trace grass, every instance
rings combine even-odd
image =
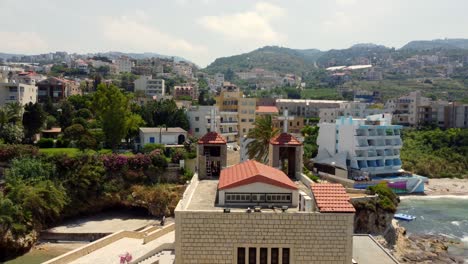
[[[52,155],[65,154],[72,157],[82,153],[78,148],[41,148],[38,152],[48,155]],[[104,154],[108,154],[113,152],[109,149],[102,149],[98,151],[90,150],[86,150],[85,153],[91,154],[95,153]]]

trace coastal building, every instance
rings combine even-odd
[[[163,79],[153,79],[152,76],[140,76],[139,78],[134,81],[135,92],[142,91],[146,96],[150,97],[154,97],[159,98],[164,96],[165,94],[165,80]]]
[[[317,156],[314,159],[314,165],[319,172],[335,176],[337,180],[365,181],[355,183],[350,187],[359,188],[365,188],[368,186],[376,184],[383,180],[389,182],[389,186],[397,192],[424,192],[424,183],[428,178],[410,174],[402,170],[402,163],[400,157],[400,151],[402,147],[401,132],[402,126],[398,125],[392,125],[392,114],[380,114],[369,116],[365,118],[340,117],[333,123],[320,123],[317,141],[319,148]]]
[[[78,84],[73,81],[68,80],[55,77],[50,77],[35,84],[38,88],[38,102],[46,102],[50,98],[54,102],[58,102],[72,95],[77,95],[83,93],[80,89]]]
[[[289,114],[293,116],[297,116],[307,118],[315,117],[319,117],[320,109],[329,108],[339,108],[340,104],[347,101],[335,100],[320,100],[298,99],[277,99],[276,104],[281,114],[284,110],[288,110]]]
[[[437,101],[425,106],[420,106],[417,108],[418,116],[417,122],[418,126],[433,125],[437,126],[441,128],[468,128],[468,104],[462,104],[454,102],[441,101]]]
[[[30,103],[36,103],[37,99],[37,88],[35,85],[23,84],[25,83],[8,82],[4,83],[0,82],[0,106],[10,103],[18,103],[24,105]]]
[[[179,127],[140,127],[139,130],[139,143],[142,148],[145,144],[154,143],[168,145],[180,145],[184,143],[187,137],[187,131]],[[138,145],[137,148],[138,150]]]

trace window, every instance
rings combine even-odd
[[[154,137],[150,137],[149,139],[150,143],[155,143],[155,138]]]
[[[246,119],[241,119],[241,122],[246,122]]]
[[[282,263],[285,264],[290,264],[290,249],[288,248],[283,248],[282,251]]]
[[[260,264],[267,264],[268,254],[268,249],[266,248],[260,248]]]
[[[199,121],[199,117],[197,117],[199,116],[195,117],[195,121]]]
[[[245,248],[238,248],[237,251],[237,264],[245,264]]]
[[[246,128],[243,128],[243,132],[246,133]]]
[[[248,258],[249,260],[249,264],[256,264],[256,257],[257,249],[255,248],[249,248],[249,254]]]
[[[272,248],[271,251],[271,264],[278,264],[279,262],[279,249],[277,248]]]
[[[252,122],[250,123],[254,122],[254,119],[249,119],[249,122]]]
[[[199,132],[199,128],[195,128],[195,132]]]

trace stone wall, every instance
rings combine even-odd
[[[291,263],[298,264],[324,264],[351,263],[352,254],[353,214],[343,213],[339,214],[305,213],[296,212],[278,213],[265,212],[259,213],[252,213],[238,212],[224,213],[217,211],[176,211],[176,264],[195,263],[236,263],[236,247],[272,247],[289,248],[291,253]]]

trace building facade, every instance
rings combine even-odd
[[[140,76],[139,78],[134,81],[135,92],[139,91],[143,92],[146,96],[153,97],[161,97],[165,95],[165,80],[163,79],[154,79],[150,76]]]
[[[324,108],[320,109],[319,115],[320,119],[320,123],[335,123],[336,119],[342,116],[347,117],[351,116],[357,118],[362,118],[371,115],[381,114],[385,112],[385,109],[369,108],[370,104],[358,102],[346,102],[340,104],[339,108]]]
[[[193,106],[188,109],[186,113],[189,121],[190,127],[190,133],[197,137],[201,137],[209,132],[220,131],[220,119],[221,119],[218,108],[215,106],[203,106],[199,105],[197,106]],[[212,131],[212,125],[214,125],[215,131]],[[214,122],[214,124],[211,123]]]
[[[194,86],[190,85],[184,85],[182,86],[174,86],[173,91],[173,95],[174,99],[178,100],[183,99],[198,100],[197,90]]]
[[[37,91],[37,86],[20,83],[0,83],[0,106],[10,103],[18,103],[24,105],[30,103],[36,103],[38,94]]]
[[[54,77],[50,77],[35,84],[38,88],[38,102],[46,102],[50,98],[54,102],[58,102],[72,95],[78,95],[82,92],[77,84],[73,81],[58,78]]]
[[[421,91],[415,91],[403,96],[395,99],[391,99],[386,102],[385,109],[393,114],[393,123],[408,126],[414,126],[418,125],[418,107],[423,106],[429,106],[432,99],[422,96]]]
[[[129,57],[123,56],[115,60],[114,65],[115,63],[117,73],[129,73],[132,71],[133,63],[133,62]]]
[[[438,102],[433,102],[429,105],[425,106],[419,106],[417,109],[418,114],[418,118],[417,122],[418,126],[433,125],[437,126],[441,128],[468,128],[468,104],[462,104],[453,102],[441,101],[436,101]]]
[[[152,143],[168,145],[180,145],[184,143],[187,137],[187,131],[179,127],[175,127],[169,128],[162,127],[158,128],[154,127],[141,127],[139,130],[140,144],[142,148],[144,145]]]
[[[330,100],[319,100],[297,99],[277,99],[276,104],[281,114],[284,110],[288,110],[290,115],[302,117],[306,118],[319,117],[320,109],[329,108],[339,108],[341,103],[347,102],[346,101]]]

